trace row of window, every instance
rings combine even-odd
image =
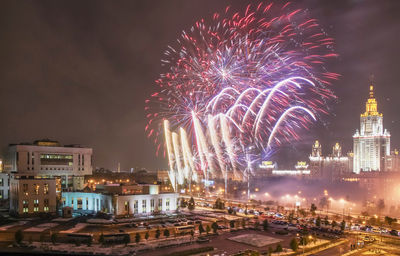
[[[33,184],[32,189],[33,187],[33,194],[35,195],[39,195],[40,184]],[[22,184],[23,189],[23,193],[25,196],[29,196],[29,184]],[[49,194],[49,184],[45,183],[43,186],[43,194],[45,195]]]
[[[23,208],[23,213],[28,213],[29,211],[29,200],[23,200],[22,204]],[[38,212],[40,211],[39,206],[39,199],[34,199],[33,202],[33,212]],[[43,204],[43,210],[44,212],[48,212],[49,210],[49,199],[44,199]]]
[[[83,204],[84,200],[83,198],[76,198],[77,209],[80,210],[84,209]],[[100,201],[97,197],[97,199],[93,199],[93,208],[98,209],[100,209]],[[86,207],[85,209],[88,210],[89,208],[89,198],[85,198],[86,203]],[[74,208],[74,204],[75,202],[73,197],[71,197],[71,202],[70,206],[73,208]],[[63,198],[62,199],[63,206],[66,206],[67,204],[66,200],[67,199]]]
[[[138,214],[139,209],[138,208],[138,200],[134,200],[133,208],[133,212],[134,214]],[[142,201],[142,213],[147,213],[147,201],[148,200],[144,199]],[[129,201],[125,201],[124,204],[124,209],[126,213],[129,213],[130,211],[130,203]],[[151,199],[150,202],[150,212],[152,212],[153,213],[155,209],[155,199]],[[168,197],[166,200],[166,211],[169,211],[170,209],[170,200]],[[159,198],[158,201],[158,209],[162,209],[163,202],[162,198]]]

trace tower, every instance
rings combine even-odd
[[[374,97],[374,86],[370,84],[369,97],[366,103],[366,111],[360,115],[360,130],[357,129],[353,137],[353,153],[354,151],[353,170],[356,173],[360,173],[360,171],[384,171],[384,162],[385,156],[390,155],[390,135],[388,131],[383,129],[383,115],[378,112],[376,99]]]

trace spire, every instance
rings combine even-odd
[[[369,87],[369,98],[366,103],[366,111],[362,114],[361,115],[362,117],[371,116],[380,116],[383,115],[379,113],[377,109],[377,102],[375,98],[374,97],[374,86],[371,80],[371,83]]]
[[[369,94],[371,99],[374,98],[374,87],[371,83],[370,87],[370,91]]]

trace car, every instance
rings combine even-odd
[[[388,233],[390,233],[390,235],[395,236],[399,236],[399,234],[400,232],[396,230],[392,230]]]
[[[206,243],[210,241],[211,240],[207,237],[198,237],[198,240],[197,238],[196,242],[201,243]]]

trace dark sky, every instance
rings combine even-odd
[[[115,169],[119,161],[123,169],[137,166],[149,168],[166,168],[166,160],[156,157],[154,147],[144,134],[144,101],[155,88],[154,81],[162,71],[160,60],[167,45],[173,44],[183,29],[188,29],[200,18],[209,18],[214,12],[222,10],[228,4],[237,9],[244,8],[250,1],[205,0],[155,1],[10,1],[0,1],[0,145],[4,150],[9,143],[28,142],[42,138],[56,139],[65,144],[80,144],[94,148],[95,165]],[[325,121],[327,125],[317,125],[309,132],[304,132],[304,140],[290,150],[282,151],[290,159],[306,159],[312,140],[320,138],[327,154],[335,141],[341,141],[345,152],[352,149],[352,134],[359,125],[359,115],[364,109],[364,103],[368,95],[368,81],[370,74],[375,74],[376,90],[379,110],[384,113],[384,125],[392,133],[392,148],[400,146],[400,88],[398,83],[400,51],[400,0],[305,0],[298,3],[302,8],[308,8],[312,17],[316,17],[330,35],[336,38],[336,48],[341,57],[327,66],[330,70],[342,74],[342,78],[332,85],[340,100],[332,108],[332,113]]]

